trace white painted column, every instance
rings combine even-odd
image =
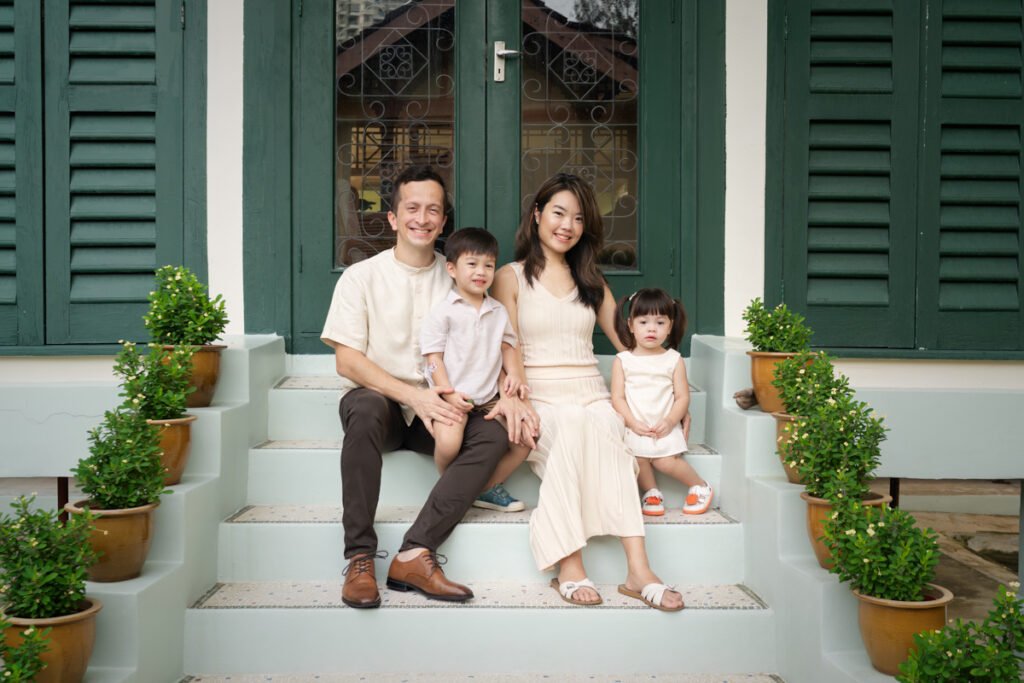
[[[742,336],[744,327],[740,315],[751,299],[763,295],[764,262],[767,64],[767,0],[726,0],[726,153],[724,323],[726,336]]]
[[[224,334],[244,334],[243,225],[243,30],[244,0],[212,0],[208,5],[207,168],[207,235],[209,284],[212,295],[221,294],[225,298],[230,322]]]

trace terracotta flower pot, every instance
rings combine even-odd
[[[208,344],[193,347],[192,369],[191,385],[197,389],[187,396],[186,407],[208,407],[212,400],[219,377],[220,355],[226,345]],[[164,349],[171,350],[176,347],[165,344]]]
[[[767,413],[784,412],[785,407],[780,397],[778,389],[771,384],[774,379],[775,365],[782,360],[795,356],[795,353],[746,351],[751,358],[751,374],[755,395],[761,410]]]
[[[832,506],[829,500],[811,496],[805,491],[800,494],[807,504],[806,525],[812,548],[820,566],[824,569],[830,569],[833,564],[831,553],[823,540],[825,522],[832,516]],[[891,496],[871,492],[861,501],[864,506],[878,506],[891,502]]]
[[[171,486],[179,483],[189,457],[191,441],[191,425],[198,417],[193,415],[186,415],[185,417],[167,420],[147,420],[147,423],[160,427],[160,448],[162,453],[161,460],[167,472],[164,481],[165,486]]]
[[[899,674],[899,666],[916,647],[913,641],[914,634],[929,630],[937,630],[945,626],[947,606],[953,598],[953,594],[946,588],[933,584],[928,584],[923,602],[890,600],[864,595],[854,589],[853,593],[859,601],[859,625],[861,636],[873,667],[884,674],[895,675]]]
[[[35,683],[79,683],[84,677],[93,649],[95,638],[95,619],[103,604],[98,599],[86,597],[82,611],[67,615],[51,618],[29,619],[7,616],[12,626],[4,630],[3,636],[8,646],[15,647],[21,644],[22,632],[32,627],[39,629],[51,629],[48,638],[48,649],[40,655],[45,667],[34,679]]]
[[[776,420],[776,437],[777,451],[788,481],[791,483],[803,485],[804,483],[797,469],[786,464],[782,452],[782,445],[788,443],[792,440],[791,425],[800,417],[781,412],[773,412],[772,415]]]
[[[89,579],[98,582],[114,582],[139,577],[151,544],[153,532],[153,513],[159,503],[118,510],[104,510],[88,505],[88,500],[65,504],[65,510],[73,514],[80,514],[86,507],[97,515],[90,541],[100,558],[88,571]]]

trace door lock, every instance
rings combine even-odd
[[[506,49],[504,41],[494,41],[494,82],[505,82],[505,60],[508,58],[516,58],[520,56],[520,51],[510,49]]]

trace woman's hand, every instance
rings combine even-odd
[[[515,396],[502,395],[493,409],[484,418],[492,421],[499,415],[504,416],[507,422],[509,439],[511,443],[527,446],[533,450],[536,446],[536,440],[540,432],[540,420],[529,401],[520,399]]]

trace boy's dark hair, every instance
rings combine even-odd
[[[400,201],[400,188],[406,183],[430,180],[435,181],[441,186],[444,198],[444,213],[447,217],[450,213],[450,208],[445,180],[429,165],[411,165],[402,170],[400,174],[393,180],[389,210],[394,212]]]
[[[462,254],[469,254],[484,255],[497,259],[499,247],[496,239],[490,232],[478,227],[467,227],[457,231],[447,238],[444,250],[447,261],[454,264]]]
[[[643,316],[658,315],[665,315],[671,320],[672,328],[666,340],[668,348],[676,348],[685,336],[687,317],[683,304],[661,289],[653,288],[643,288],[629,296],[623,297],[618,303],[615,320],[615,328],[621,342],[630,350],[636,349],[637,343],[628,326],[629,319]]]

